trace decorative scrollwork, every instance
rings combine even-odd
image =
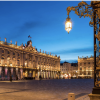
[[[76,14],[81,18],[83,15],[85,19],[85,17],[90,17],[91,19],[91,21],[89,23],[90,26],[93,26],[93,11],[90,4],[89,6],[86,2],[83,1],[79,3],[78,6],[72,7],[74,6],[70,7],[71,6],[67,7],[66,11],[67,9],[67,13],[68,17],[70,12],[71,12],[71,10],[75,11],[75,15]]]
[[[100,87],[100,72],[98,70],[96,73],[96,80],[95,85],[96,87]]]
[[[100,41],[100,33],[99,30],[97,36],[95,33],[95,37],[99,40],[97,41]]]
[[[98,50],[97,49],[97,45],[95,43],[94,47],[94,51]]]
[[[100,18],[99,17],[100,11],[99,12],[98,7],[100,9],[100,1],[91,1],[91,4],[89,5],[85,2],[83,1],[79,3],[78,6],[72,7],[74,6],[70,7],[70,6],[65,10],[67,10],[67,14],[69,17],[69,12],[70,14],[71,10],[75,11],[75,15],[76,13],[81,19],[82,15],[84,18],[87,17],[91,18],[90,22],[89,23],[90,26],[94,27],[94,32],[96,40],[96,44],[94,44],[94,51],[96,51],[96,65],[93,66],[96,67],[96,70],[94,70],[94,74],[96,75],[96,79],[93,81],[95,81],[95,85],[96,87],[100,87],[100,25],[99,27],[100,23]]]

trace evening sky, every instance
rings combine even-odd
[[[93,55],[93,27],[90,27],[89,24],[90,19],[89,17],[83,18],[78,18],[80,17],[74,13],[76,12],[72,11],[70,12],[70,16],[72,23],[72,29],[69,33],[69,35],[65,30],[65,22],[67,17],[67,13],[66,8],[69,6],[77,6],[80,1],[0,1],[0,33],[1,41],[4,41],[4,38],[7,38],[7,41],[9,44],[12,39],[12,43],[15,44],[16,40],[19,47],[23,42],[23,44],[27,43],[28,39],[29,41],[31,39],[27,37],[30,35],[32,38],[31,37],[32,42],[32,46],[37,48],[38,51],[43,51],[43,50],[48,52],[54,55],[57,54],[57,56],[60,56],[62,62],[63,61],[74,62],[78,60],[78,56],[80,57],[84,56],[84,57]],[[86,3],[90,4],[90,0]]]

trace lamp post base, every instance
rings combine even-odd
[[[100,88],[98,87],[94,87],[92,91],[92,94],[99,94],[100,96]]]
[[[92,93],[88,95],[90,98],[90,100],[100,100],[100,94],[92,94]]]

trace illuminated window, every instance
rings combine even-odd
[[[27,67],[27,61],[25,61],[25,67]]]

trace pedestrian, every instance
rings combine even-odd
[[[18,76],[16,74],[16,80],[18,80]]]
[[[12,76],[10,74],[10,82],[12,82]]]
[[[40,74],[39,78],[41,81],[42,78]]]

